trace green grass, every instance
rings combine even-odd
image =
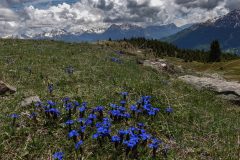
[[[29,96],[38,95],[43,101],[51,99],[58,101],[62,98],[66,96],[79,100],[88,102],[90,107],[94,107],[98,105],[103,105],[107,107],[109,103],[116,103],[120,100],[119,93],[123,91],[129,92],[129,100],[131,104],[142,95],[149,95],[153,96],[152,104],[157,107],[161,108],[162,111],[152,120],[146,117],[141,117],[141,121],[144,121],[148,125],[146,129],[171,147],[167,159],[240,159],[239,140],[240,132],[239,128],[240,124],[240,108],[230,103],[217,98],[214,93],[206,91],[198,91],[183,83],[164,74],[161,74],[150,68],[144,67],[136,64],[136,57],[124,55],[121,56],[117,55],[108,48],[93,44],[69,44],[61,42],[41,41],[0,40],[0,79],[18,88],[17,92],[13,95],[6,97],[0,97],[0,106],[1,110],[0,117],[0,159],[8,160],[17,159],[50,159],[55,151],[64,150],[66,159],[75,159],[76,156],[72,150],[73,146],[72,142],[67,139],[67,132],[63,124],[64,119],[60,119],[56,125],[46,125],[46,121],[43,115],[38,116],[38,124],[28,119],[28,114],[32,112],[34,107],[21,107],[20,103],[23,98]],[[117,157],[113,144],[107,141],[101,149],[95,141],[89,139],[84,142],[84,151],[83,155],[84,159],[124,159],[124,155],[120,150]],[[11,120],[7,115],[13,113],[18,113],[22,116],[17,121],[17,125],[15,134],[11,134]],[[151,159],[151,152],[148,150],[140,150],[140,159]],[[174,113],[169,116],[163,113],[163,109],[169,105],[174,108]],[[54,89],[53,96],[50,96],[47,91],[47,83],[54,83]],[[63,71],[68,66],[74,66],[74,73],[71,77]],[[116,128],[126,126],[130,126],[136,122],[131,119],[129,122],[116,125]],[[122,64],[115,63],[110,61],[110,57],[118,57],[123,60]],[[157,159],[164,159],[159,150]],[[32,68],[32,73],[28,73],[28,68]]]
[[[187,63],[180,59],[174,58],[168,58],[169,61],[176,65],[180,65],[185,68],[188,69],[192,69],[193,71],[209,73],[217,73],[221,75],[225,78],[229,80],[239,81],[240,83],[240,59],[233,60],[229,61],[214,63],[205,63],[195,62],[187,62]]]

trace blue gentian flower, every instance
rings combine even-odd
[[[121,95],[124,96],[128,96],[128,92],[121,92]]]
[[[79,118],[78,117],[77,122],[82,123],[84,123],[86,120],[83,118]]]
[[[68,97],[64,97],[62,100],[65,104],[69,102],[70,100],[70,98]]]
[[[56,160],[63,160],[64,154],[63,152],[56,152],[53,154],[53,158]]]
[[[42,102],[36,102],[35,105],[35,107],[42,107],[43,103],[42,105]]]
[[[112,104],[111,102],[110,107],[114,109],[119,107],[115,104]]]
[[[14,113],[10,115],[11,118],[16,119],[20,117],[18,114]]]
[[[97,118],[97,116],[96,115],[91,113],[90,115],[89,113],[88,119],[89,119],[93,120]]]
[[[105,109],[104,108],[103,106],[97,106],[94,110],[94,111],[101,112]]]
[[[65,109],[69,111],[70,110],[73,108],[73,104],[71,103],[66,103],[65,108]]]
[[[86,108],[87,107],[82,106],[84,107],[80,107],[79,110],[81,112],[85,112]]]
[[[112,57],[111,60],[112,62],[121,63],[123,62],[118,58]]]
[[[75,137],[79,136],[79,133],[75,130],[73,130],[69,132],[68,135],[69,138]]]
[[[49,113],[56,117],[57,117],[61,114],[59,110],[56,108],[52,108],[48,110]]]
[[[86,126],[82,126],[82,128],[81,126],[79,131],[82,133],[84,133],[86,129]]]
[[[127,102],[125,100],[121,100],[120,103],[122,106],[126,106],[125,105]]]
[[[86,124],[88,126],[93,124],[93,121],[91,119],[87,119],[85,122],[85,126]]]
[[[53,84],[48,84],[48,90],[51,95],[53,91]]]
[[[170,106],[165,109],[166,113],[167,113],[169,114],[173,112],[173,108],[171,108]]]
[[[77,101],[75,101],[73,102],[75,107],[79,107],[80,105],[81,104]]]
[[[57,104],[51,100],[48,100],[47,103],[50,107],[53,107]]]
[[[145,141],[151,138],[151,135],[146,133],[141,133],[143,134],[140,134],[141,139],[144,141]]]
[[[115,135],[116,136],[112,136],[111,138],[112,142],[120,142],[120,137]]]
[[[157,113],[153,110],[149,110],[151,111],[148,111],[148,115],[151,116],[155,116],[156,114]]]
[[[137,106],[135,105],[131,105],[130,108],[131,111],[137,111]]]
[[[141,128],[144,127],[144,123],[137,123],[137,126]]]
[[[73,125],[74,124],[74,120],[68,120],[64,123],[67,125]]]
[[[37,113],[36,112],[32,112],[29,116],[30,119],[35,119],[37,117]]]
[[[100,136],[98,135],[100,134],[97,133],[93,134],[92,138],[95,139],[96,139]]]
[[[158,148],[160,143],[162,142],[156,138],[154,138],[153,137],[152,142],[153,143],[149,144],[149,148],[157,149]]]
[[[83,141],[82,140],[78,141],[75,145],[75,149],[77,150],[83,145]]]

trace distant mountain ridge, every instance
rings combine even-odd
[[[230,12],[226,15],[212,20],[209,20],[203,23],[196,24],[180,32],[165,39],[166,40],[176,45],[181,48],[200,49],[208,49],[210,44],[213,40],[219,40],[219,41],[223,50],[232,51],[236,53],[240,53],[240,9],[238,9]]]
[[[72,33],[62,29],[58,29],[32,36],[24,35],[21,36],[21,38],[26,39],[51,39],[64,41],[69,42],[75,42],[90,41],[107,40],[110,38],[113,40],[117,40],[125,38],[140,37],[144,37],[150,39],[160,39],[164,37],[167,37],[185,29],[185,28],[189,26],[178,27],[174,24],[171,24],[159,26],[152,26],[142,27],[137,25],[129,24],[122,24],[118,25],[116,24],[112,24],[111,26],[104,30],[105,29],[99,29],[98,31],[92,30],[85,31],[77,33]]]

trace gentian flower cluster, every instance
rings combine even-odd
[[[108,107],[101,106],[91,107],[87,106],[87,102],[79,102],[75,100],[72,100],[68,97],[63,98],[60,103],[49,100],[46,103],[40,102],[35,103],[35,111],[30,114],[30,118],[35,119],[37,115],[39,120],[43,115],[52,122],[59,122],[65,124],[66,128],[66,136],[69,142],[73,143],[73,147],[77,154],[77,156],[84,154],[84,147],[85,143],[97,142],[96,144],[100,146],[100,149],[106,143],[113,145],[117,152],[124,149],[125,153],[125,156],[129,156],[138,159],[140,148],[145,150],[149,147],[153,157],[157,157],[157,150],[162,146],[164,146],[162,141],[151,134],[147,131],[148,123],[142,123],[138,121],[139,118],[152,117],[156,116],[160,109],[152,105],[150,96],[143,96],[134,104],[130,105],[128,101],[128,92],[121,92],[121,98],[118,104],[111,103]],[[53,159],[63,159],[65,153],[61,152],[57,152],[53,154]],[[162,112],[168,114],[173,113],[173,109],[169,107]],[[19,117],[16,113],[11,115],[14,121]],[[165,156],[167,153],[168,149],[161,149]],[[125,127],[117,124],[124,122]],[[151,120],[150,118],[146,120]]]

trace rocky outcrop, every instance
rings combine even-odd
[[[189,75],[187,75],[179,77],[179,79],[185,82],[194,86],[195,88],[200,89],[208,89],[218,93],[222,98],[233,101],[240,101],[240,83],[234,82],[230,82],[216,76],[208,77],[201,77]]]
[[[24,99],[21,103],[22,108],[23,107],[26,107],[32,105],[34,103],[41,102],[40,98],[37,96],[30,96],[32,97],[28,97]]]
[[[147,60],[143,61],[143,65],[146,66],[151,67],[159,71],[162,71],[172,74],[183,72],[182,69],[183,68],[177,67],[171,64],[164,59],[157,59],[155,60]]]
[[[7,84],[2,81],[0,81],[0,95],[12,94],[16,92],[16,88]]]

